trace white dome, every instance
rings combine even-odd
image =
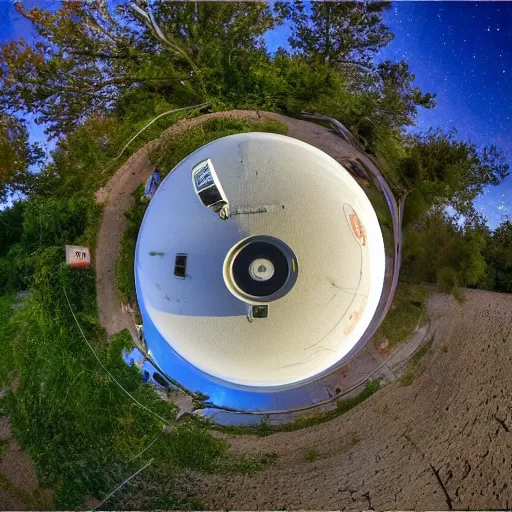
[[[358,341],[373,317],[382,291],[385,266],[384,244],[376,214],[362,189],[342,166],[321,150],[292,138],[268,133],[249,133],[225,137],[202,147],[186,158],[164,179],[147,209],[137,242],[135,267],[138,299],[145,312],[144,323],[151,322],[174,350],[191,364],[210,375],[235,384],[257,387],[289,385],[312,377],[326,370],[348,354]],[[225,279],[228,256],[241,241],[254,236],[268,236],[283,242],[290,249],[295,281],[285,295],[268,303],[268,318],[247,319],[252,307],[237,297]],[[224,220],[200,201],[193,184],[192,170],[207,158],[211,162],[229,205],[230,217]],[[246,270],[256,280],[266,281],[275,273],[272,264],[264,258]],[[176,254],[186,255],[186,278],[175,277]]]

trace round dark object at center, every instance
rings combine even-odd
[[[249,243],[241,249],[234,259],[232,268],[233,278],[237,286],[245,293],[257,297],[263,297],[271,295],[277,292],[284,286],[287,281],[290,270],[288,260],[280,248],[272,243],[264,241],[255,241]],[[270,261],[274,267],[273,275],[267,280],[256,280],[251,276],[250,271],[251,263],[260,258],[263,258]]]

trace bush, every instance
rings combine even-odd
[[[439,290],[443,293],[451,293],[458,288],[458,284],[457,273],[454,269],[445,267],[440,269],[437,273],[437,282]]]
[[[127,219],[127,224],[121,240],[119,257],[116,263],[116,284],[121,302],[125,303],[136,304],[136,296],[134,270],[135,248],[138,234],[148,203],[143,202],[144,185],[140,185],[132,194],[135,201],[131,209],[124,214]]]
[[[428,295],[428,290],[424,287],[399,283],[393,299],[392,307],[381,324],[374,338],[374,344],[378,345],[381,341],[383,337],[388,340],[390,348],[403,342],[409,338],[413,333],[425,310],[425,301]]]

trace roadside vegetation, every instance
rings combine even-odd
[[[138,368],[124,364],[121,355],[122,350],[132,348],[131,336],[125,331],[112,337],[107,345],[105,333],[98,324],[95,297],[94,270],[72,271],[60,263],[37,273],[39,287],[33,290],[25,305],[8,320],[4,327],[8,333],[17,333],[10,343],[3,343],[2,380],[9,376],[16,379],[16,392],[9,391],[0,401],[0,412],[10,417],[14,434],[21,445],[32,454],[43,486],[54,488],[54,506],[59,509],[82,507],[84,496],[102,498],[145,462],[154,459],[149,473],[143,477],[147,489],[141,489],[141,480],[136,487],[142,491],[138,496],[137,506],[141,508],[191,508],[193,494],[180,479],[184,468],[209,472],[254,472],[273,461],[260,458],[237,459],[227,455],[227,442],[212,436],[196,422],[185,419],[175,424],[176,408],[160,398],[150,385],[143,383]],[[85,335],[106,367],[133,397],[156,414],[167,420],[165,424],[132,401],[110,378],[98,363],[77,329],[63,293],[65,289]],[[108,506],[117,508],[124,497],[123,493],[111,501]],[[2,312],[6,311],[8,301],[3,299]],[[142,457],[136,456],[147,448]]]
[[[124,214],[127,219],[126,227],[121,239],[120,250],[118,259],[116,263],[116,284],[120,301],[126,304],[137,304],[136,296],[134,268],[135,249],[138,234],[148,203],[142,199],[144,195],[144,184],[141,184],[133,193],[134,203],[130,210],[126,211]]]
[[[313,449],[308,450],[308,451],[305,456],[306,463],[307,462],[311,463],[313,462],[319,458],[321,454],[320,453],[319,451],[313,448]]]
[[[375,346],[379,351],[387,352],[399,344],[410,338],[416,327],[422,320],[426,320],[426,300],[429,294],[429,289],[420,285],[412,285],[405,283],[399,283],[396,290],[390,310],[374,336],[373,339]]]
[[[355,397],[340,399],[335,402],[335,408],[329,410],[297,415],[293,422],[277,425],[270,424],[267,417],[263,418],[258,425],[240,426],[232,426],[214,425],[213,428],[222,432],[241,435],[252,434],[264,437],[279,432],[290,432],[310,427],[328,421],[341,415],[347,412],[377,392],[380,388],[380,380],[377,379],[368,381],[360,392]]]
[[[429,351],[432,345],[433,341],[433,337],[422,346],[416,352],[409,362],[406,371],[402,375],[399,380],[400,386],[407,386],[411,385],[418,376],[423,372],[425,368],[422,361],[425,356]],[[443,347],[446,348],[444,344],[441,348],[444,353]]]
[[[16,39],[0,48],[0,195],[4,208],[0,213],[0,384],[6,392],[0,402],[0,412],[10,416],[16,439],[33,457],[42,485],[53,488],[56,508],[81,508],[87,496],[102,498],[151,456],[155,462],[105,505],[110,508],[159,509],[201,508],[182,479],[183,470],[253,472],[274,461],[272,454],[260,459],[234,459],[228,456],[226,442],[210,435],[200,424],[184,420],[171,432],[165,431],[143,457],[133,458],[163,431],[163,423],[132,402],[100,367],[77,328],[64,292],[88,341],[113,375],[140,401],[173,424],[176,411],[141,381],[138,369],[122,364],[121,352],[130,342],[125,332],[108,342],[98,320],[93,267],[73,272],[64,265],[64,244],[87,245],[94,252],[102,208],[93,195],[137,148],[154,139],[179,118],[198,115],[201,109],[161,116],[120,154],[125,144],[140,129],[171,109],[207,104],[209,112],[235,108],[268,110],[298,117],[303,110],[336,117],[354,133],[378,161],[398,196],[410,190],[405,215],[403,278],[408,283],[438,283],[446,292],[469,286],[512,292],[512,224],[508,219],[492,232],[473,208],[473,201],[486,186],[498,184],[509,172],[503,153],[493,146],[479,148],[439,130],[412,136],[405,130],[414,123],[420,109],[435,107],[435,93],[415,87],[413,71],[402,61],[375,62],[374,55],[394,37],[382,20],[389,3],[316,2],[306,11],[303,3],[152,2],[152,13],[161,31],[139,13],[148,7],[141,1],[137,12],[129,0],[108,4],[104,2],[66,2],[54,9],[36,8],[26,12],[20,2],[13,4],[37,37],[37,45]],[[149,156],[165,173],[196,147],[221,136],[252,129],[285,133],[279,123],[252,125],[236,120],[214,120],[179,136]],[[133,301],[133,254],[135,238],[144,210],[138,189],[117,269],[117,281],[121,300]],[[277,428],[264,422],[251,432],[262,435],[305,428],[344,413],[379,390],[379,381],[372,381],[354,398],[340,400],[334,410],[298,418],[294,423]],[[421,299],[405,295],[382,330],[392,341],[404,336],[417,321]],[[268,54],[262,35],[285,22],[291,25],[290,48]],[[25,119],[30,116],[44,125],[47,135],[57,140],[55,150],[46,155],[40,145],[30,143]],[[27,292],[25,302],[14,312],[18,292]],[[449,205],[456,214],[455,220],[444,213]]]

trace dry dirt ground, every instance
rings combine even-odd
[[[9,418],[0,416],[0,510],[16,510],[47,509],[52,508],[52,494],[50,489],[40,489],[32,460],[29,454],[23,450],[12,437]]]
[[[135,153],[126,163],[121,166],[105,187],[99,189],[96,195],[97,201],[105,204],[95,255],[96,265],[96,283],[99,314],[101,325],[106,328],[108,334],[112,335],[126,328],[136,337],[136,333],[130,313],[124,311],[118,300],[115,282],[116,261],[119,254],[121,238],[126,226],[124,214],[133,204],[132,192],[151,175],[154,169],[148,156],[156,146],[170,137],[213,118],[226,117],[259,121],[271,118],[279,120],[290,127],[287,135],[317,146],[335,158],[359,155],[354,148],[330,130],[316,124],[271,113],[252,111],[234,110],[214,113],[190,119],[181,120],[166,130],[158,140],[148,144]]]
[[[307,429],[264,437],[228,436],[233,453],[254,454],[276,451],[279,455],[276,465],[253,476],[217,475],[206,477],[190,474],[192,487],[212,509],[376,509],[426,510],[511,508],[512,499],[512,295],[466,289],[467,302],[460,304],[450,297],[436,294],[431,296],[428,305],[434,342],[421,363],[423,371],[407,388],[396,381],[338,419]],[[319,451],[316,460],[307,463],[306,454],[313,449]]]

